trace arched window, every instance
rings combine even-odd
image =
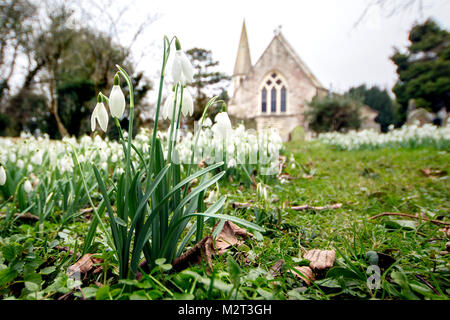
[[[281,112],[286,112],[286,88],[283,86],[281,90]]]
[[[266,88],[263,88],[261,94],[261,111],[262,113],[266,113],[267,111],[267,92]]]
[[[274,86],[271,91],[271,112],[274,113],[276,112],[276,90]]]
[[[278,114],[287,112],[287,91],[286,82],[282,76],[276,72],[271,72],[264,79],[260,88],[261,92],[261,113],[268,114]],[[270,108],[268,111],[268,104],[270,102]],[[269,99],[268,94],[270,91],[270,101]]]

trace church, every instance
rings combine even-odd
[[[244,20],[233,75],[233,93],[227,111],[235,122],[244,121],[247,127],[252,127],[259,131],[265,128],[277,128],[284,141],[288,141],[294,128],[300,126],[308,130],[303,114],[307,107],[307,103],[316,95],[325,96],[328,92],[310,70],[283,36],[280,29],[275,30],[273,39],[255,64],[252,65],[246,28]]]

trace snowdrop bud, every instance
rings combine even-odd
[[[116,74],[114,78],[114,84],[109,97],[109,104],[111,115],[119,119],[122,117],[124,112],[126,103],[125,102],[125,98],[123,93],[119,84],[119,76]]]
[[[32,190],[32,186],[29,180],[26,180],[24,184],[24,189],[26,193],[30,193]]]
[[[105,107],[103,103],[103,99],[101,95],[100,93],[98,96],[98,100],[97,104],[92,113],[91,118],[91,130],[95,132],[96,125],[96,121],[98,121],[100,128],[104,131],[108,130],[107,129],[108,123],[108,115]]]
[[[0,186],[5,184],[6,182],[6,172],[3,166],[0,165]]]

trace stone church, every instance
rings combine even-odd
[[[243,25],[233,75],[233,93],[229,104],[228,112],[234,121],[244,121],[247,127],[253,127],[257,130],[270,127],[277,128],[284,141],[289,140],[291,131],[298,126],[302,126],[307,132],[307,127],[303,115],[309,101],[316,95],[327,95],[328,91],[313,74],[291,46],[282,34],[280,28],[274,32],[274,37],[257,62],[253,65],[251,60],[245,21]]]

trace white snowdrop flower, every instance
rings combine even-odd
[[[23,165],[25,165],[23,160],[21,159],[20,158],[17,162],[17,167],[21,169],[25,166]]]
[[[43,152],[40,150],[38,150],[33,156],[31,159],[31,161],[32,163],[40,166],[42,164],[43,156]]]
[[[111,158],[111,162],[113,162],[113,163],[117,162],[118,159],[117,154],[113,154]]]
[[[15,153],[11,153],[9,156],[9,161],[13,163],[16,162],[16,155]]]
[[[184,86],[188,83],[192,83],[194,74],[194,69],[191,63],[185,54],[182,50],[178,39],[176,39],[176,51],[172,67],[172,77],[175,83],[179,83],[180,85]]]
[[[32,190],[32,186],[29,180],[26,180],[24,183],[24,190],[26,193],[30,193]]]
[[[210,118],[208,116],[204,121],[202,126],[205,127],[210,127],[212,126],[212,122]]]
[[[236,160],[233,158],[229,160],[227,166],[229,168],[235,167],[236,165]]]
[[[4,185],[6,183],[7,175],[6,177],[6,172],[3,166],[0,165],[0,186]]]
[[[102,162],[101,165],[101,169],[105,171],[107,171],[108,167],[108,166],[107,162]]]
[[[91,130],[95,132],[96,126],[96,122],[98,122],[100,126],[101,129],[105,132],[106,132],[108,124],[109,117],[105,107],[102,101],[102,99],[100,95],[99,96],[97,104],[94,109],[91,116]]]
[[[27,168],[27,172],[32,172],[33,168],[31,164],[28,164]]]
[[[222,138],[225,138],[229,132],[231,132],[232,129],[231,122],[227,113],[225,112],[221,112],[216,115],[215,119],[215,123],[212,128],[213,132],[217,135]]]
[[[175,95],[174,92],[171,92],[166,99],[164,105],[163,104],[162,116],[164,120],[169,119],[171,122],[172,120],[173,112]],[[179,99],[177,99],[177,108],[175,112],[175,115],[177,115],[179,106]]]
[[[186,117],[189,113],[189,117],[193,115],[194,108],[193,99],[191,94],[187,88],[186,87],[183,91],[183,96],[181,112]]]
[[[205,203],[210,204],[215,203],[217,201],[218,197],[218,192],[216,190],[212,190],[212,192],[211,190],[208,196],[206,200],[205,198]]]
[[[116,74],[114,78],[114,84],[109,97],[109,104],[111,115],[119,119],[122,118],[125,108],[126,104],[124,95],[119,84],[119,76]]]

